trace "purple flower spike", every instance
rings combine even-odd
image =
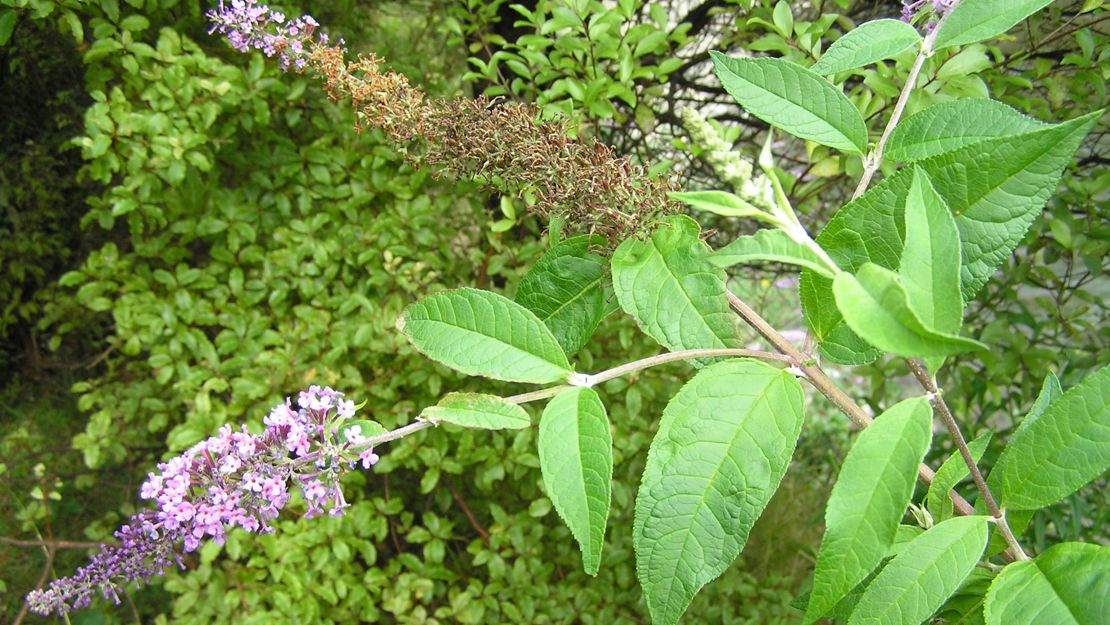
[[[119,601],[118,590],[131,582],[138,584],[164,572],[168,564],[183,565],[176,546],[187,552],[197,550],[205,539],[222,545],[227,531],[235,526],[254,533],[272,533],[271,523],[290,499],[290,484],[300,486],[307,508],[305,519],[326,513],[341,517],[348,505],[339,486],[339,476],[360,461],[367,468],[379,459],[354,426],[343,435],[344,426],[355,414],[355,405],[333,389],[313,386],[298,395],[296,411],[289,400],[275,407],[264,420],[266,428],[262,434],[251,434],[244,425],[239,432],[225,424],[218,433],[159,466],[160,473],[151,473],[139,492],[142,499],[155,501],[155,509],[141,512],[115,533],[119,545],[107,545],[73,576],[53,582],[47,589],[34,591],[26,597],[30,610],[39,614],[64,613],[88,606],[97,590],[104,598]]]
[[[307,64],[306,44],[327,45],[327,37],[321,33],[315,41],[312,36],[319,23],[308,14],[289,21],[284,14],[273,10],[255,0],[231,0],[228,4],[221,0],[217,9],[210,10],[205,14],[213,25],[209,32],[217,32],[226,35],[233,48],[245,53],[254,50],[259,50],[269,57],[277,56],[282,68],[287,71],[291,68],[302,70]]]

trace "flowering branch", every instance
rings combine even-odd
[[[270,523],[290,500],[290,486],[299,487],[307,506],[306,519],[326,512],[340,517],[348,506],[339,485],[339,476],[360,461],[367,468],[379,459],[372,449],[353,450],[350,434],[345,441],[337,434],[356,412],[354,404],[332,389],[313,386],[298,396],[296,411],[289,400],[275,407],[263,421],[267,427],[262,434],[251,434],[245,425],[237,432],[226,424],[217,435],[200,442],[181,455],[159,465],[160,472],[150,474],[139,495],[155,502],[155,509],[139,512],[114,534],[118,544],[106,544],[75,575],[55,581],[47,589],[33,591],[26,599],[31,611],[39,614],[64,613],[89,605],[95,592],[120,604],[119,590],[129,583],[140,583],[162,573],[172,564],[183,567],[178,545],[186,552],[195,551],[205,539],[222,545],[228,529],[235,527],[262,534],[274,531]]]

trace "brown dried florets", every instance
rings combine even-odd
[[[542,121],[539,109],[529,104],[495,102],[485,98],[430,99],[403,76],[384,68],[382,60],[371,54],[348,63],[339,47],[318,47],[309,57],[309,65],[323,75],[328,93],[334,99],[349,98],[357,111],[359,127],[378,128],[403,151],[409,161],[450,175],[478,180],[507,192],[530,193],[536,202],[531,209],[542,216],[565,215],[571,224],[607,235],[613,241],[644,232],[661,217],[678,209],[666,194],[673,188],[667,180],[650,177],[626,158],[615,156],[610,148],[593,140],[573,140],[564,121]]]

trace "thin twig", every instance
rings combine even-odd
[[[444,482],[453,498],[463,511],[470,524],[478,533],[483,543],[488,545],[490,534],[479,522],[460,494],[455,488],[449,479],[444,478]]]
[[[594,375],[582,376],[590,387],[628,374],[642,369],[670,362],[700,358],[725,357],[744,357],[781,362],[791,365],[801,363],[795,359],[766,351],[743,349],[719,348],[721,349],[701,349],[667,352],[628,363],[602,372]]]
[[[916,87],[917,80],[925,62],[933,53],[933,47],[936,37],[948,15],[958,7],[959,1],[953,2],[946,13],[922,42],[921,47],[899,96],[894,109],[874,149],[864,160],[864,171],[851,199],[859,198],[868,188],[875,174],[881,166],[883,152],[890,135],[900,120],[910,96]]]
[[[1013,533],[1004,515],[993,496],[969,449],[960,429],[932,377],[918,360],[906,359],[906,363],[916,379],[927,392],[938,416],[952,437],[963,460],[967,466],[974,482],[989,511],[994,518],[1002,535],[1008,544],[1010,553],[1016,560],[1026,560],[1030,557],[1024,552]]]
[[[4,536],[0,536],[0,543],[18,547],[24,547],[35,548],[46,547],[52,549],[92,549],[101,547],[104,543],[100,543],[57,540],[53,541],[49,540],[25,540],[15,539]]]

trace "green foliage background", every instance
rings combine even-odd
[[[156,462],[215,432],[224,422],[259,424],[268,407],[311,383],[342,389],[386,426],[400,425],[448,390],[480,390],[416,354],[392,327],[400,309],[421,295],[466,284],[510,293],[545,247],[544,225],[525,215],[523,200],[491,197],[476,186],[415,172],[375,132],[355,133],[353,112],[325,98],[311,77],[285,75],[259,55],[242,56],[206,32],[203,3],[190,0],[0,0],[0,316],[0,536],[99,541],[136,508],[138,486]],[[74,623],[157,622],[646,623],[631,547],[632,501],[658,415],[689,369],[677,364],[601,387],[615,428],[613,509],[599,578],[582,574],[576,545],[543,495],[534,432],[432,431],[391,445],[374,471],[347,478],[353,507],[346,519],[284,520],[273,536],[233,535],[223,548],[208,546],[180,572],[116,605],[99,605],[72,618]],[[697,73],[710,48],[767,51],[807,63],[853,23],[898,14],[897,2],[619,2],[617,13],[587,0],[527,2],[519,12],[503,1],[343,2],[281,3],[287,14],[309,12],[358,52],[377,51],[434,96],[484,93],[537,102],[551,114],[572,115],[581,135],[593,135],[694,188],[722,186],[680,126],[677,106],[698,104],[748,158],[755,155],[766,128],[728,106],[723,90]],[[1105,260],[1110,244],[1105,117],[1010,265],[970,306],[968,322],[999,348],[951,367],[941,384],[969,434],[1007,426],[1028,407],[1048,368],[1057,368],[1066,387],[1110,358]],[[1048,121],[1104,107],[1109,13],[1100,3],[1060,1],[1003,40],[934,59],[936,77],[910,104],[910,112],[953,96],[990,95]],[[799,617],[790,603],[808,572],[821,534],[822,500],[850,438],[843,420],[816,401],[799,454],[739,563],[697,597],[684,623],[783,622]],[[781,145],[787,190],[809,225],[819,226],[851,191],[859,164],[800,143]],[[1038,549],[1078,533],[1080,526],[1107,527],[1106,489],[1096,484],[1033,520],[1031,539]],[[0,621],[14,620],[47,560],[38,549],[0,544]],[[629,322],[610,317],[579,358],[590,371],[656,351]],[[869,115],[885,115],[908,69],[908,58],[851,75],[848,94]],[[800,327],[794,296],[775,286],[776,268],[736,275],[734,285],[784,328]],[[855,393],[878,410],[900,391],[896,365],[881,363],[846,373]],[[63,576],[85,558],[73,549],[57,552],[52,572]],[[745,226],[722,219],[708,221],[726,241]]]

